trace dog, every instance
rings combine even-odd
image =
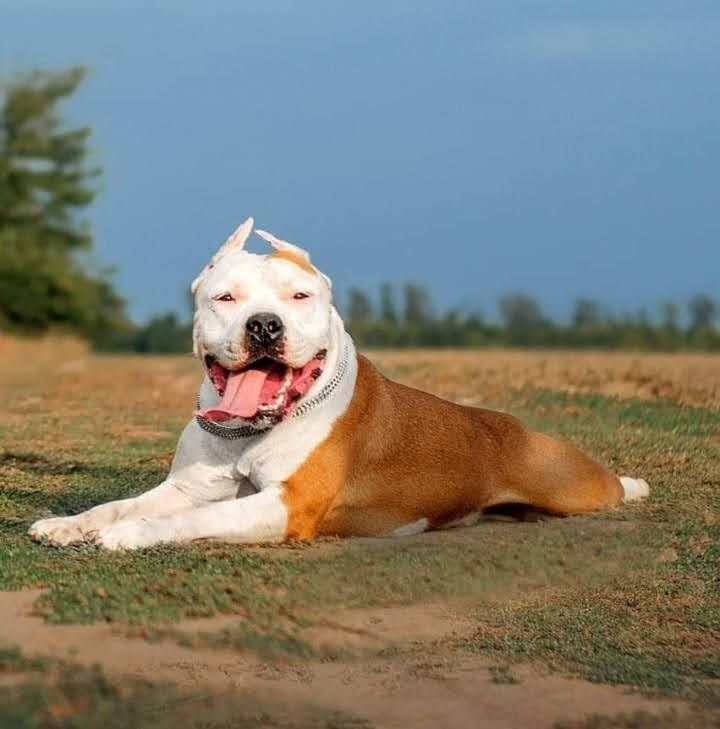
[[[644,479],[619,478],[574,447],[528,429],[510,414],[455,404],[387,379],[356,349],[332,303],[331,280],[313,265],[306,250],[261,230],[256,231],[273,249],[265,256],[244,250],[255,223],[250,217],[225,242],[190,287],[194,295],[193,350],[206,369],[195,415],[182,433],[168,477],[163,483],[138,497],[102,504],[78,515],[43,519],[29,529],[31,538],[58,546],[87,541],[109,550],[145,548],[156,544],[210,538],[249,543],[307,540],[320,535],[353,536],[399,536],[472,523],[487,509],[507,504],[521,504],[558,516],[584,513],[647,497],[650,489]]]

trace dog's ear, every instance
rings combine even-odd
[[[310,257],[308,252],[296,245],[284,240],[278,238],[272,234],[266,231],[258,229],[254,232],[278,251],[283,252],[290,253],[303,259],[308,263],[310,263]]]
[[[236,249],[242,249],[247,241],[252,231],[254,224],[254,218],[248,217],[234,232],[218,250],[211,259],[211,264],[214,264],[231,250]]]
[[[262,230],[257,230],[254,232],[278,251],[287,253],[298,258],[303,261],[317,273],[321,276],[330,290],[332,289],[332,284],[330,278],[313,266],[310,259],[309,253],[304,249],[292,243],[278,238],[269,232]]]
[[[219,260],[232,250],[243,248],[252,231],[254,224],[254,218],[248,217],[225,242],[212,257],[210,261],[191,284],[191,293],[195,293],[202,279],[209,270],[212,269]]]

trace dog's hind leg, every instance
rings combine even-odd
[[[491,501],[485,507],[508,503],[526,504],[546,512],[559,515],[579,514],[619,505],[627,496],[620,479],[576,448],[539,433],[529,433],[527,444],[513,465],[512,474],[507,474],[503,484],[491,496]]]

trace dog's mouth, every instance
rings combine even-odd
[[[221,399],[216,406],[197,411],[199,416],[217,423],[236,418],[252,421],[278,422],[291,414],[297,402],[308,390],[323,371],[326,352],[322,350],[302,368],[295,368],[270,357],[263,357],[238,370],[230,370],[221,365],[212,355],[206,355],[205,360],[208,376]]]

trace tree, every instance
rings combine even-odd
[[[512,294],[501,297],[499,304],[501,318],[506,329],[510,331],[528,331],[542,326],[546,323],[539,304],[535,299],[523,294]]]
[[[152,317],[145,326],[138,329],[136,333],[134,347],[136,351],[166,353],[190,351],[192,346],[192,324],[181,322],[173,311],[164,315]]]
[[[77,210],[91,203],[97,191],[89,182],[101,172],[87,166],[88,145],[91,129],[87,126],[65,129],[57,113],[57,104],[74,93],[86,74],[83,68],[73,68],[64,72],[35,72],[7,84],[0,120],[0,225],[29,232],[46,247],[65,250],[88,249],[92,246],[92,237],[87,227],[75,217]]]
[[[432,319],[432,308],[430,295],[427,289],[424,285],[413,282],[408,282],[404,288],[404,322],[412,324],[421,325]]]
[[[575,303],[572,319],[573,325],[577,327],[591,327],[601,324],[603,319],[601,306],[598,302],[587,298],[580,298]]]
[[[364,322],[372,319],[373,313],[372,301],[366,292],[361,289],[353,286],[348,293],[348,318],[349,322]]]
[[[396,324],[398,320],[395,298],[395,290],[393,284],[385,282],[380,285],[380,318],[387,323],[392,324]]]
[[[717,315],[717,304],[711,297],[705,294],[697,294],[689,302],[690,325],[692,330],[710,327],[713,325]]]
[[[677,303],[671,300],[662,301],[660,308],[661,312],[661,321],[662,325],[666,330],[674,332],[679,330],[680,314],[680,309]]]
[[[66,128],[58,114],[57,105],[75,92],[87,73],[81,67],[61,72],[33,72],[4,84],[0,101],[0,326],[23,330],[40,331],[54,325],[65,325],[92,336],[117,324],[127,325],[122,299],[114,292],[106,271],[89,271],[79,254],[92,250],[93,238],[88,225],[78,214],[93,201],[97,191],[92,182],[101,170],[88,166],[90,127]]]

